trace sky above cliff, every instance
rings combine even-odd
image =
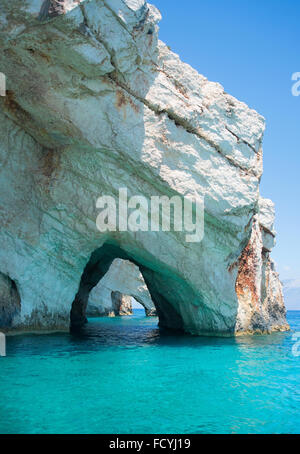
[[[160,39],[167,43],[183,60],[191,65],[210,80],[220,82],[226,91],[256,110],[266,118],[267,126],[264,142],[264,173],[261,185],[261,193],[263,197],[270,198],[276,203],[276,215],[277,245],[272,254],[282,279],[300,279],[300,246],[299,237],[300,215],[299,211],[300,185],[300,97],[292,97],[292,74],[300,71],[299,55],[300,51],[299,26],[300,14],[300,2],[293,0],[218,0],[210,1],[188,0],[181,2],[170,0],[156,0],[152,2],[160,9],[163,17],[160,27]]]

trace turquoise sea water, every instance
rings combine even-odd
[[[205,338],[166,335],[157,330],[157,318],[145,318],[143,312],[137,310],[133,317],[109,319],[104,318],[91,320],[82,336],[76,337],[65,334],[15,336],[7,338],[7,357],[0,359],[0,433],[185,433],[299,433],[300,429],[300,358],[292,355],[293,332],[233,339]],[[293,330],[300,333],[300,312],[290,312],[288,318]]]

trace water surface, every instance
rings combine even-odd
[[[81,337],[64,334],[40,335],[24,335],[7,338],[7,358],[0,358],[0,433],[184,433],[300,433],[299,402],[300,358],[292,355],[293,332],[231,339],[165,335],[157,329],[157,318],[145,318],[143,311],[136,311],[132,317],[110,319],[104,318],[91,320]],[[293,330],[300,332],[300,312],[289,312],[288,317]]]

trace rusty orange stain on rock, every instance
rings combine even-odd
[[[125,109],[127,105],[131,105],[129,106],[137,113],[141,112],[140,111],[139,106],[132,100],[130,96],[126,96],[126,95],[123,90],[119,89],[116,92],[116,106],[118,109],[119,110],[122,108],[124,108],[124,118],[126,118],[126,113]]]
[[[239,260],[239,267],[238,276],[236,282],[236,293],[239,298],[245,295],[246,289],[251,292],[252,300],[252,304],[258,304],[259,300],[258,292],[256,286],[256,276],[257,272],[256,268],[256,258],[254,249],[251,239],[248,244],[243,251]]]
[[[46,177],[50,178],[58,166],[59,162],[59,155],[57,151],[52,149],[51,149],[47,151],[46,152],[43,157],[42,168],[41,170]]]
[[[127,103],[126,97],[123,91],[121,90],[117,90],[116,93],[116,106],[119,110],[123,105],[124,107]]]
[[[19,105],[16,102],[14,98],[14,92],[10,90],[6,90],[6,95],[4,99],[4,103],[5,107],[11,112],[14,113],[19,109]]]

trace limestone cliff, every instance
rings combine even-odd
[[[137,266],[130,262],[116,259],[112,264],[109,270],[104,277],[99,283],[91,292],[89,296],[87,311],[87,316],[104,316],[114,311],[112,299],[112,292],[118,292],[123,295],[133,298],[143,306],[147,316],[155,316],[156,312],[155,307],[143,278]]]
[[[127,295],[124,295],[117,291],[112,293],[111,295],[113,307],[113,314],[116,316],[125,316],[132,315],[133,313],[131,297]]]
[[[260,198],[259,185],[262,172],[262,143],[265,124],[261,116],[226,93],[219,84],[210,82],[186,64],[158,39],[159,11],[142,0],[92,0],[78,1],[0,0],[0,69],[7,77],[7,94],[0,99],[0,272],[14,283],[20,297],[20,309],[13,318],[2,318],[1,323],[12,328],[59,329],[68,327],[71,319],[72,327],[79,327],[86,321],[86,309],[90,292],[104,276],[114,259],[128,260],[139,267],[157,310],[161,326],[184,330],[192,334],[228,335],[288,329],[280,282],[270,258],[274,240],[272,203]],[[114,196],[125,186],[131,194],[190,197],[197,193],[205,196],[205,235],[202,243],[187,243],[181,232],[114,232],[102,234],[96,229],[96,200],[102,194]]]

